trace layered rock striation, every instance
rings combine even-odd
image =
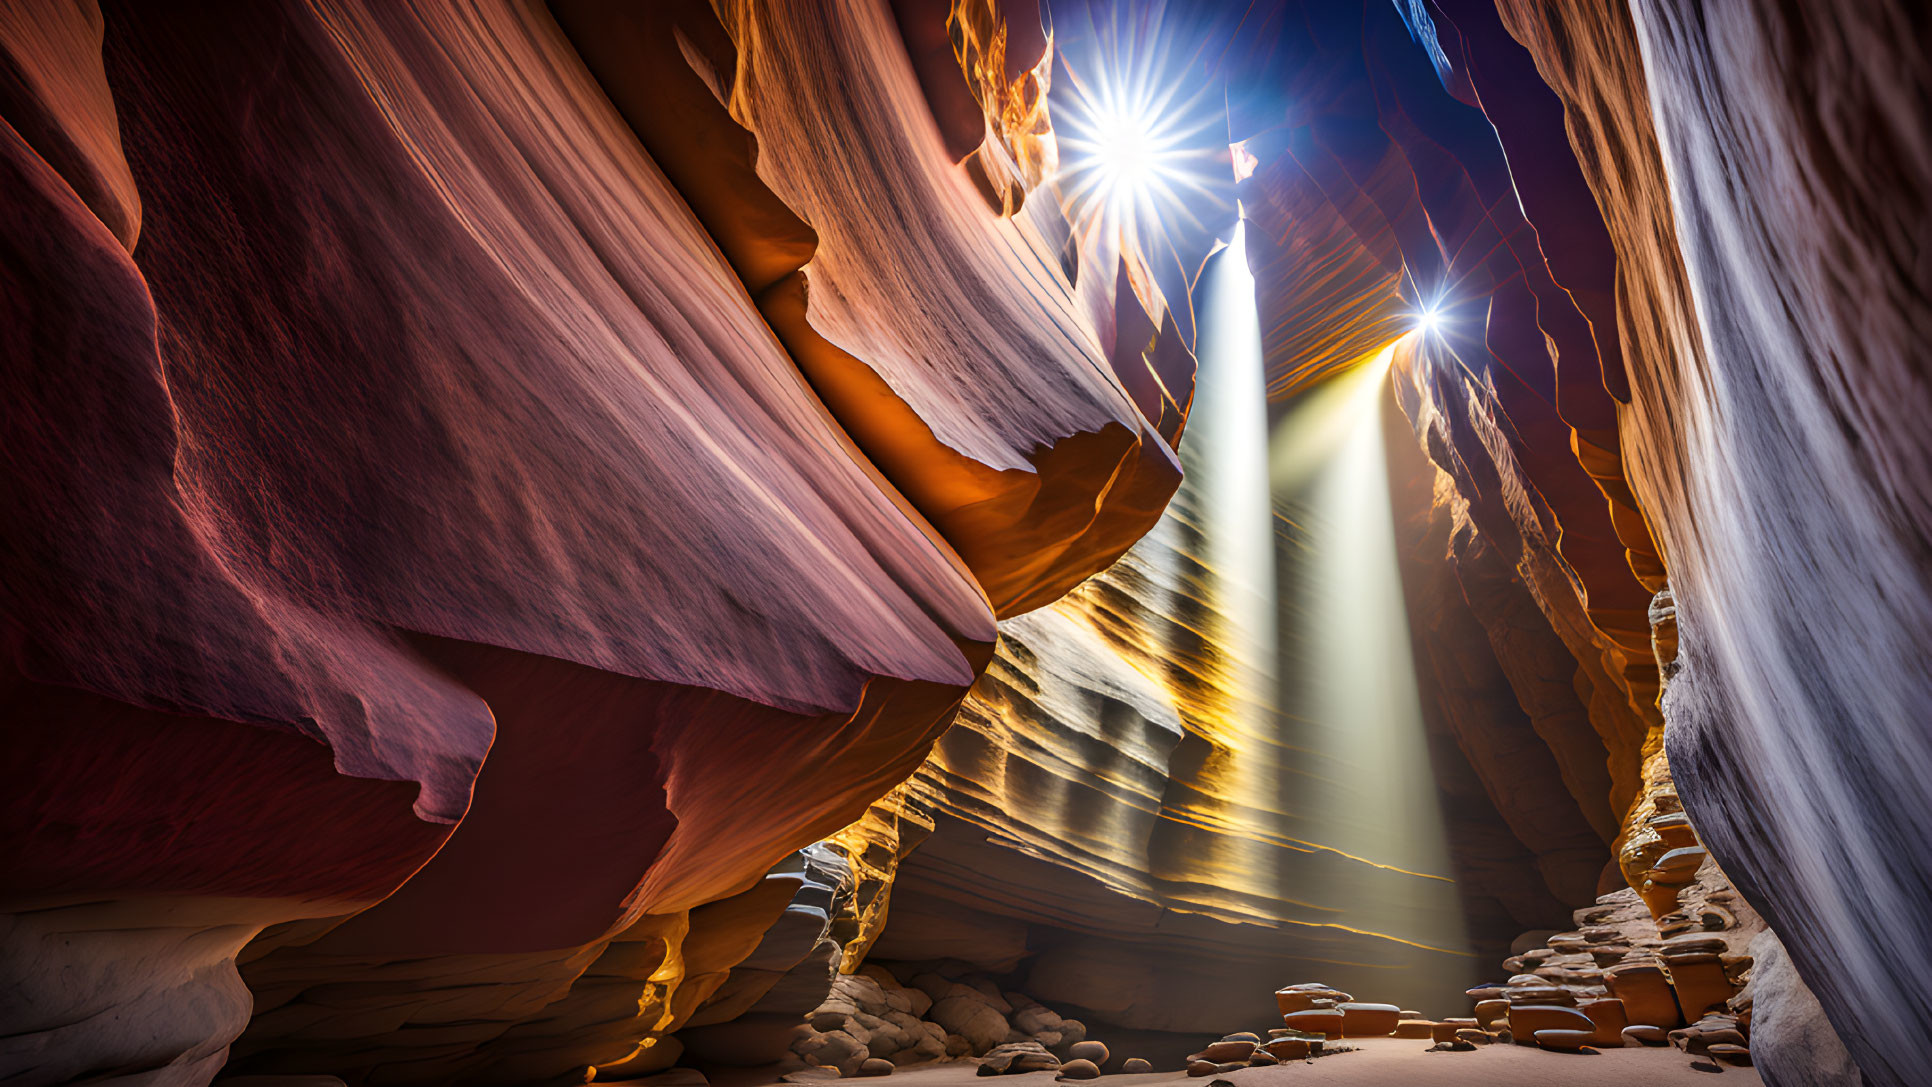
[[[758,44],[734,78],[763,155],[739,128],[739,184],[710,189],[677,168],[706,147],[653,147],[579,53],[572,11],[506,4],[16,5],[0,16],[8,343],[5,834],[6,1075],[23,1083],[138,1075],[205,1083],[254,1011],[230,1070],[389,1082],[545,1078],[607,1063],[651,1071],[670,1047],[641,1056],[751,959],[789,893],[763,874],[782,856],[849,823],[916,766],[991,653],[994,615],[1040,604],[1119,553],[1157,514],[1179,476],[1170,451],[1117,382],[1052,250],[987,205],[944,153],[884,4],[851,4],[833,24],[776,8],[680,9],[661,38],[702,85],[727,28]],[[806,243],[778,242],[780,272],[747,257],[709,196],[733,193]],[[879,109],[836,142],[816,139],[827,80],[870,92]],[[811,188],[864,162],[873,199],[833,200]],[[864,430],[888,415],[914,440],[895,451]],[[889,374],[896,415],[856,389]]]

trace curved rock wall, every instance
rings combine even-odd
[[[1923,705],[1932,677],[1924,665],[1927,446],[1916,421],[1927,400],[1916,348],[1928,329],[1927,270],[1912,248],[1927,226],[1926,60],[1923,12],[1912,5],[1634,4],[1607,19],[1592,6],[1510,4],[1512,25],[1565,96],[1579,145],[1644,151],[1601,164],[1592,178],[1634,290],[1625,325],[1640,331],[1624,428],[1635,482],[1670,560],[1683,666],[1666,703],[1672,768],[1690,814],[1727,870],[1770,922],[1867,1076],[1876,1083],[1917,1082],[1925,1055],[1924,939],[1877,935],[1927,931]]]
[[[916,766],[991,653],[993,614],[1035,607],[1111,559],[1150,523],[1179,479],[1172,453],[1118,382],[1052,246],[987,204],[943,149],[885,5],[635,9],[677,67],[638,63],[716,113],[672,145],[626,123],[630,88],[576,48],[599,13],[525,2],[401,5],[346,2],[231,5],[19,4],[0,16],[7,368],[6,701],[5,899],[8,973],[6,1075],[25,1083],[138,1073],[205,1082],[248,1017],[253,989],[256,1017],[230,1068],[390,1082],[546,1078],[605,1063],[661,1067],[671,1046],[640,1054],[720,987],[785,903],[763,874],[781,856],[850,822]],[[865,428],[886,417],[906,420],[885,442]],[[873,413],[874,385],[903,407]]]

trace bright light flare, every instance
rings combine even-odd
[[[1417,327],[1425,334],[1433,335],[1441,331],[1443,321],[1439,306],[1431,305],[1419,312],[1417,316]]]
[[[1099,118],[1096,125],[1096,145],[1094,153],[1098,168],[1105,176],[1105,184],[1111,193],[1132,192],[1153,179],[1159,169],[1161,149],[1148,137],[1146,120],[1126,115],[1116,115]]]
[[[1212,206],[1222,199],[1215,186],[1225,187],[1228,164],[1223,117],[1205,79],[1191,78],[1181,61],[1169,57],[1161,35],[1136,33],[1132,27],[1108,25],[1103,28],[1104,49],[1089,64],[1069,57],[1067,93],[1057,93],[1053,120],[1059,153],[1058,184],[1076,227],[1135,240],[1159,237],[1175,225],[1203,226],[1190,204]]]

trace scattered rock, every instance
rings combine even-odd
[[[1100,1069],[1096,1063],[1089,1059],[1074,1059],[1060,1065],[1058,1078],[1080,1080],[1097,1078],[1101,1074]]]
[[[883,1058],[873,1057],[861,1062],[857,1071],[859,1076],[880,1076],[892,1074],[895,1070],[894,1064],[890,1061]]]
[[[1218,1066],[1210,1062],[1197,1060],[1188,1062],[1187,1069],[1187,1076],[1198,1078],[1216,1074],[1218,1070]]]
[[[1324,1035],[1309,1033],[1287,1032],[1280,1036],[1274,1037],[1261,1047],[1280,1061],[1304,1059],[1314,1055],[1319,1055],[1326,1039]]]
[[[1348,1002],[1341,1005],[1342,1021],[1342,1035],[1349,1037],[1367,1037],[1386,1036],[1394,1032],[1400,1020],[1400,1010],[1396,1005],[1385,1004]]]
[[[1034,1071],[1058,1069],[1061,1065],[1060,1059],[1036,1042],[1022,1042],[1001,1044],[989,1050],[982,1059],[978,1071],[979,1075],[1017,1074]]]
[[[1011,1028],[1004,1016],[989,1004],[975,997],[955,992],[934,1001],[930,1016],[951,1034],[956,1034],[968,1040],[974,1052],[984,1053],[1006,1042]]]
[[[1538,1047],[1548,1050],[1577,1052],[1592,1044],[1596,1036],[1594,1029],[1585,1030],[1556,1028],[1536,1030],[1534,1034],[1534,1041]]]
[[[1245,1061],[1257,1047],[1253,1041],[1239,1040],[1226,1040],[1214,1043],[1199,1053],[1190,1056],[1189,1060],[1200,1060],[1218,1064],[1236,1061]]]
[[[1110,1056],[1108,1048],[1104,1043],[1097,1041],[1082,1041],[1074,1044],[1068,1049],[1069,1056],[1075,1060],[1088,1060],[1097,1066],[1104,1065]]]
[[[1749,1065],[1751,1061],[1749,1049],[1743,1045],[1731,1043],[1714,1043],[1709,1046],[1709,1056],[1726,1063],[1738,1065]]]
[[[1508,1018],[1509,1028],[1517,1043],[1523,1045],[1540,1044],[1538,1037],[1542,1031],[1580,1032],[1594,1038],[1597,1027],[1588,1016],[1573,1008],[1550,1005],[1517,1005],[1511,1007]]]
[[[1122,1066],[1122,1072],[1129,1074],[1139,1074],[1150,1073],[1154,1071],[1152,1064],[1145,1059],[1136,1057],[1126,1059]]]
[[[1491,1035],[1481,1030],[1472,1028],[1460,1028],[1456,1032],[1454,1041],[1469,1043],[1473,1046],[1487,1045],[1494,1041]]]
[[[1662,1046],[1668,1044],[1668,1034],[1662,1027],[1647,1025],[1633,1025],[1625,1028],[1621,1033],[1627,1042],[1633,1042],[1647,1046]]]
[[[1287,1014],[1283,1016],[1284,1023],[1290,1028],[1302,1032],[1320,1033],[1326,1036],[1341,1037],[1343,1032],[1343,1014],[1340,1010],[1330,1009],[1311,1009]]]

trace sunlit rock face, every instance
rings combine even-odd
[[[1511,23],[1565,99],[1580,144],[1617,153],[1588,163],[1632,290],[1625,327],[1636,330],[1625,431],[1634,482],[1670,559],[1682,666],[1666,702],[1672,767],[1689,812],[1721,861],[1767,918],[1873,1083],[1922,1080],[1925,1049],[1925,940],[1894,941],[1883,933],[1925,930],[1927,741],[1922,710],[1932,679],[1924,663],[1927,443],[1917,420],[1926,408],[1918,346],[1927,330],[1927,269],[1909,239],[1926,231],[1926,70],[1921,13],[1909,5],[1777,7],[1742,3],[1702,10],[1643,2],[1609,21],[1591,6],[1511,4]]]
[[[1386,731],[1365,705],[1331,702],[1319,692],[1335,662],[1325,648],[1370,600],[1331,610],[1313,603],[1335,573],[1337,508],[1309,487],[1282,486],[1267,533],[1282,595],[1277,661],[1242,659],[1256,644],[1236,629],[1244,590],[1215,565],[1214,465],[1189,457],[1189,480],[1159,526],[1118,564],[1051,607],[1003,624],[999,655],[906,793],[936,817],[934,834],[899,863],[886,930],[870,951],[874,961],[962,960],[1087,1023],[1096,1035],[1224,1031],[1229,1023],[1265,1021],[1281,978],[1311,976],[1429,1010],[1481,978],[1518,932],[1564,923],[1572,903],[1592,900],[1608,857],[1609,828],[1597,828],[1565,785],[1554,749],[1521,707],[1449,564],[1452,534],[1471,532],[1448,479],[1423,457],[1392,402],[1357,396],[1342,408],[1387,464],[1398,653],[1385,667],[1418,667],[1423,713],[1410,732]],[[1404,766],[1413,766],[1438,838],[1432,849],[1417,821],[1394,814]],[[1204,337],[1202,398],[1196,400],[1194,443],[1204,442],[1218,357]],[[1289,430],[1337,426],[1332,407],[1282,412]],[[1519,583],[1520,610],[1539,615]],[[1327,678],[1387,683],[1387,676]],[[1544,626],[1551,653],[1564,650]]]
[[[1002,616],[1037,608],[1105,565],[1152,524],[1180,479],[1172,451],[1120,386],[1060,265],[1061,242],[1033,216],[989,214],[988,197],[951,158],[884,3],[806,4],[636,5],[566,4],[563,20],[654,155],[685,191],[751,289],[761,311],[842,428],[961,555]],[[1023,147],[1014,182],[1039,182],[1042,164],[1027,168]],[[666,85],[698,118],[664,109]]]
[[[534,1081],[617,1061],[648,1072],[676,1055],[650,1046],[719,989],[786,908],[789,889],[762,876],[782,856],[849,823],[917,765],[992,652],[994,614],[1037,606],[1112,559],[1152,522],[1179,479],[1171,451],[1110,371],[1099,333],[1037,227],[1000,214],[945,152],[886,5],[671,9],[652,44],[671,49],[717,114],[663,153],[631,115],[569,5],[481,4],[268,3],[213,10],[27,3],[0,14],[6,150],[7,476],[5,908],[8,997],[4,1076],[26,1083],[154,1073],[169,1082],[206,1082],[248,1019],[231,1072],[330,1073],[361,1081]],[[835,83],[874,108],[849,113],[825,92]]]

